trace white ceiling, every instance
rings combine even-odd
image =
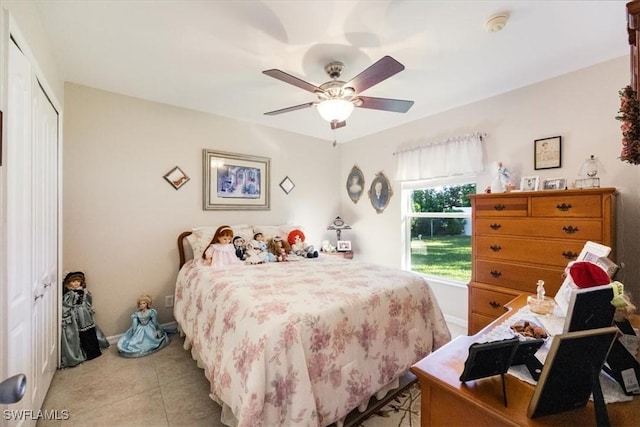
[[[171,1],[167,0],[123,1],[35,0],[64,80],[113,92],[210,113],[333,141],[334,133],[313,107],[276,116],[264,116],[265,112],[317,100],[313,94],[262,74],[263,70],[276,68],[317,85],[329,80],[323,65],[335,59],[345,63],[342,79],[347,81],[385,55],[390,55],[406,66],[405,70],[363,92],[367,96],[415,100],[414,107],[405,114],[357,108],[347,122],[347,126],[334,132],[338,143],[353,140],[430,115],[624,55],[629,53],[626,31],[625,1],[428,1],[410,0],[388,1]],[[484,29],[484,21],[497,12],[509,12],[510,18],[504,30],[491,34]]]

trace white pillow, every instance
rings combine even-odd
[[[210,243],[216,230],[220,226],[209,226],[205,227],[201,227],[192,229],[192,235],[187,236],[187,240],[192,248],[194,259],[199,259]],[[247,224],[239,224],[237,225],[231,225],[234,236],[239,235],[243,237],[248,241],[253,238],[253,228]]]

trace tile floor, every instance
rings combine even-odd
[[[142,426],[195,427],[199,426],[220,427],[220,407],[209,398],[209,385],[202,371],[183,348],[183,339],[173,334],[169,346],[154,354],[141,358],[131,359],[118,356],[116,346],[112,345],[98,358],[74,367],[56,372],[42,409],[47,410],[68,411],[69,419],[54,421],[39,420],[36,427],[77,427],[86,426],[133,427]],[[453,337],[467,333],[463,328],[449,324]]]

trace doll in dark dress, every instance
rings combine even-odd
[[[63,282],[62,321],[61,352],[61,367],[64,368],[76,366],[86,360],[90,360],[100,356],[102,349],[108,348],[109,344],[101,330],[95,325],[91,294],[86,288],[85,274],[81,272],[71,272],[66,275]]]

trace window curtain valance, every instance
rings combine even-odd
[[[462,175],[470,175],[479,173],[484,171],[483,147],[482,142],[486,134],[477,132],[467,135],[448,139],[402,150],[395,153],[396,159],[397,180],[402,181],[423,180]]]

